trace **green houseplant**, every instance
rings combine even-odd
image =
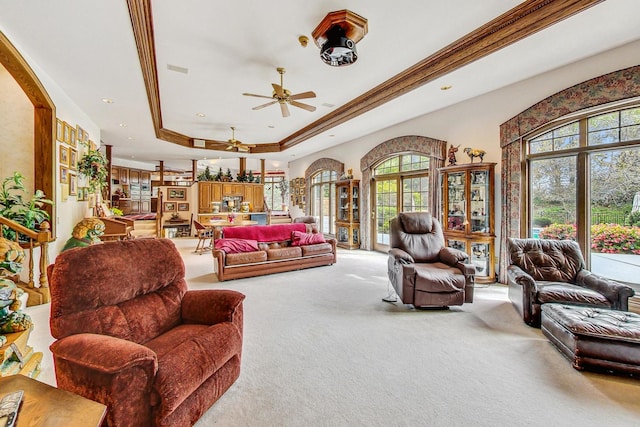
[[[29,199],[26,195],[26,189],[24,183],[24,176],[18,172],[14,172],[12,176],[4,178],[0,186],[0,215],[18,223],[23,226],[32,230],[37,231],[41,223],[50,218],[49,213],[41,208],[45,205],[53,205],[53,201],[47,198],[42,190],[37,190]],[[3,225],[3,235],[11,240],[15,240],[15,231]]]
[[[89,189],[93,194],[101,190],[107,184],[108,170],[107,165],[108,163],[106,158],[103,154],[96,150],[89,150],[80,160],[78,164],[78,169],[79,173],[88,179]]]

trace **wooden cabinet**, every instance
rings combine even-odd
[[[252,202],[251,207],[252,211],[260,212],[264,210],[264,184],[252,184]]]
[[[125,185],[129,184],[129,169],[127,168],[121,168],[123,167],[119,168],[119,180],[121,185]]]
[[[143,185],[150,185],[151,183],[151,172],[147,171],[140,171],[140,183]]]
[[[494,255],[495,251],[495,221],[494,217],[495,209],[494,185],[495,163],[477,163],[463,165],[449,166],[439,169],[440,174],[443,227],[447,245],[461,250],[469,254],[472,262],[476,267],[476,281],[480,283],[490,283],[495,281]]]
[[[140,179],[141,171],[132,169],[130,169],[129,172],[129,184],[140,184]]]
[[[263,184],[247,183],[228,183],[205,181],[198,181],[198,213],[211,213],[213,209],[212,202],[222,202],[223,198],[229,196],[241,196],[242,200],[250,203],[252,212],[262,211],[263,207],[264,193],[264,189]]]
[[[111,167],[111,178],[112,182],[119,182],[120,178],[120,168],[118,167]]]
[[[336,188],[336,236],[338,246],[348,249],[355,249],[360,247],[360,242],[359,199],[359,180],[348,180],[344,181],[340,181],[335,184]]]

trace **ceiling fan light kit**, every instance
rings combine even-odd
[[[368,31],[367,20],[364,18],[348,10],[342,10],[329,13],[312,32],[312,36],[316,44],[320,49],[320,56],[323,62],[331,66],[337,66],[335,67],[350,65],[356,62],[358,58],[356,47],[356,43],[360,41]]]

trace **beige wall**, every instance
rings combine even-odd
[[[0,180],[12,175],[16,171],[22,173],[25,177],[25,187],[33,190],[34,146],[33,148],[34,128],[33,124],[34,108],[25,94],[5,68],[0,63],[0,112],[0,151],[2,160],[0,162]]]

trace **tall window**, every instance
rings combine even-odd
[[[264,197],[267,205],[270,210],[282,210],[282,205],[287,203],[286,196],[286,189],[287,183],[284,176],[266,176],[264,179]]]
[[[571,239],[579,242],[591,271],[610,278],[630,283],[640,284],[640,166],[640,106],[586,116],[575,121],[537,135],[527,141],[527,158],[529,194],[528,208],[529,226],[529,236],[537,238]]]
[[[375,166],[373,173],[375,184],[371,186],[374,193],[371,199],[376,201],[374,209],[375,213],[374,234],[375,238],[374,249],[383,251],[388,249],[389,241],[389,221],[400,212],[429,211],[429,158],[421,155],[403,154],[388,159]]]
[[[317,173],[311,177],[310,200],[310,211],[311,215],[316,216],[319,220],[319,231],[328,234],[335,234],[335,183],[339,177],[336,171],[325,170]]]

